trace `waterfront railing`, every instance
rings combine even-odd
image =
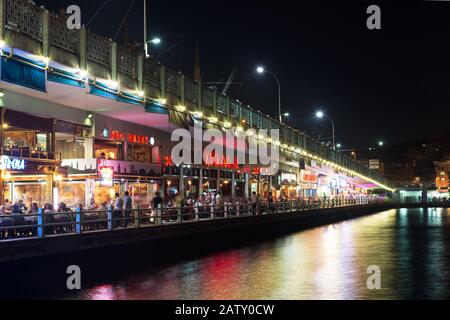
[[[377,204],[388,201],[379,199],[356,198],[358,199],[303,200],[279,202],[237,203],[225,203],[219,206],[215,205],[200,205],[177,207],[142,208],[138,207],[128,210],[118,210],[110,209],[102,211],[83,211],[79,209],[74,212],[44,212],[41,208],[36,214],[22,214],[0,215],[0,241],[8,241],[33,238],[54,237],[65,235],[99,232],[111,232],[119,230],[156,227],[161,226],[182,224],[255,216],[298,213],[312,210],[362,205]]]

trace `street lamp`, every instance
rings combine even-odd
[[[379,141],[378,144],[381,148],[382,147],[384,146],[384,142],[383,141]]]
[[[264,66],[258,66],[256,69],[256,71],[260,74],[266,73],[273,77],[276,81],[278,86],[278,91],[279,117],[279,122],[282,123],[282,115],[283,117],[281,110],[281,87],[279,79],[271,72],[263,67]]]
[[[145,42],[145,52],[147,59],[150,56],[149,53],[148,45],[150,44],[157,45],[161,44],[162,40],[162,39],[157,37],[155,38],[154,38]]]
[[[336,150],[335,137],[335,128],[334,121],[326,114],[322,111],[317,111],[316,113],[316,117],[320,119],[322,119],[324,117],[328,118],[331,122],[332,126],[333,146],[333,150]]]
[[[337,149],[340,149],[342,146],[339,142],[336,146]]]
[[[148,41],[148,42],[156,45],[161,43],[162,42],[161,38],[153,38],[152,40]]]

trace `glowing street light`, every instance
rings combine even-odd
[[[256,69],[257,73],[262,74],[266,73],[273,77],[276,81],[278,86],[278,101],[279,107],[279,122],[282,123],[282,115],[283,117],[281,110],[281,87],[279,79],[271,72],[263,67],[264,66],[258,66]]]
[[[147,59],[150,56],[149,53],[148,45],[150,44],[157,45],[161,44],[162,40],[162,39],[157,37],[147,41],[146,41],[144,46],[145,52]]]
[[[378,144],[381,148],[382,147],[384,146],[384,142],[383,141],[379,141]]]
[[[154,38],[148,42],[153,44],[157,45],[160,44],[162,42],[161,38]]]
[[[333,150],[336,150],[335,137],[335,128],[334,121],[326,114],[322,111],[321,112],[320,110],[316,112],[316,117],[319,119],[321,119],[325,117],[329,119],[331,121],[332,127],[333,145]]]

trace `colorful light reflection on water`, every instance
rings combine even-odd
[[[280,299],[285,300],[308,299],[404,299],[408,298],[441,299],[450,297],[450,233],[449,209],[403,209],[388,211],[354,220],[304,231],[266,242],[174,264],[170,266],[151,268],[147,272],[134,274],[112,283],[99,285],[82,291],[76,298],[81,299],[253,299]],[[378,265],[382,271],[382,290],[367,290],[367,267]]]

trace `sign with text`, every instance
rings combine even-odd
[[[104,128],[102,132],[102,136],[105,138],[108,138],[112,140],[116,140],[123,141],[127,140],[130,143],[134,144],[149,145],[153,146],[155,143],[155,139],[152,137],[144,135],[139,135],[130,133],[126,134],[127,133],[117,130],[111,130],[111,131],[106,128]]]
[[[4,155],[2,157],[1,155],[0,166],[0,170],[7,170],[20,171],[25,170],[25,160],[21,159],[12,159],[8,156]]]
[[[302,175],[302,182],[309,183],[317,183],[318,181],[318,176],[315,174],[307,172],[303,172]]]
[[[99,168],[100,181],[100,185],[103,187],[113,187],[114,183],[114,167],[104,166]]]

